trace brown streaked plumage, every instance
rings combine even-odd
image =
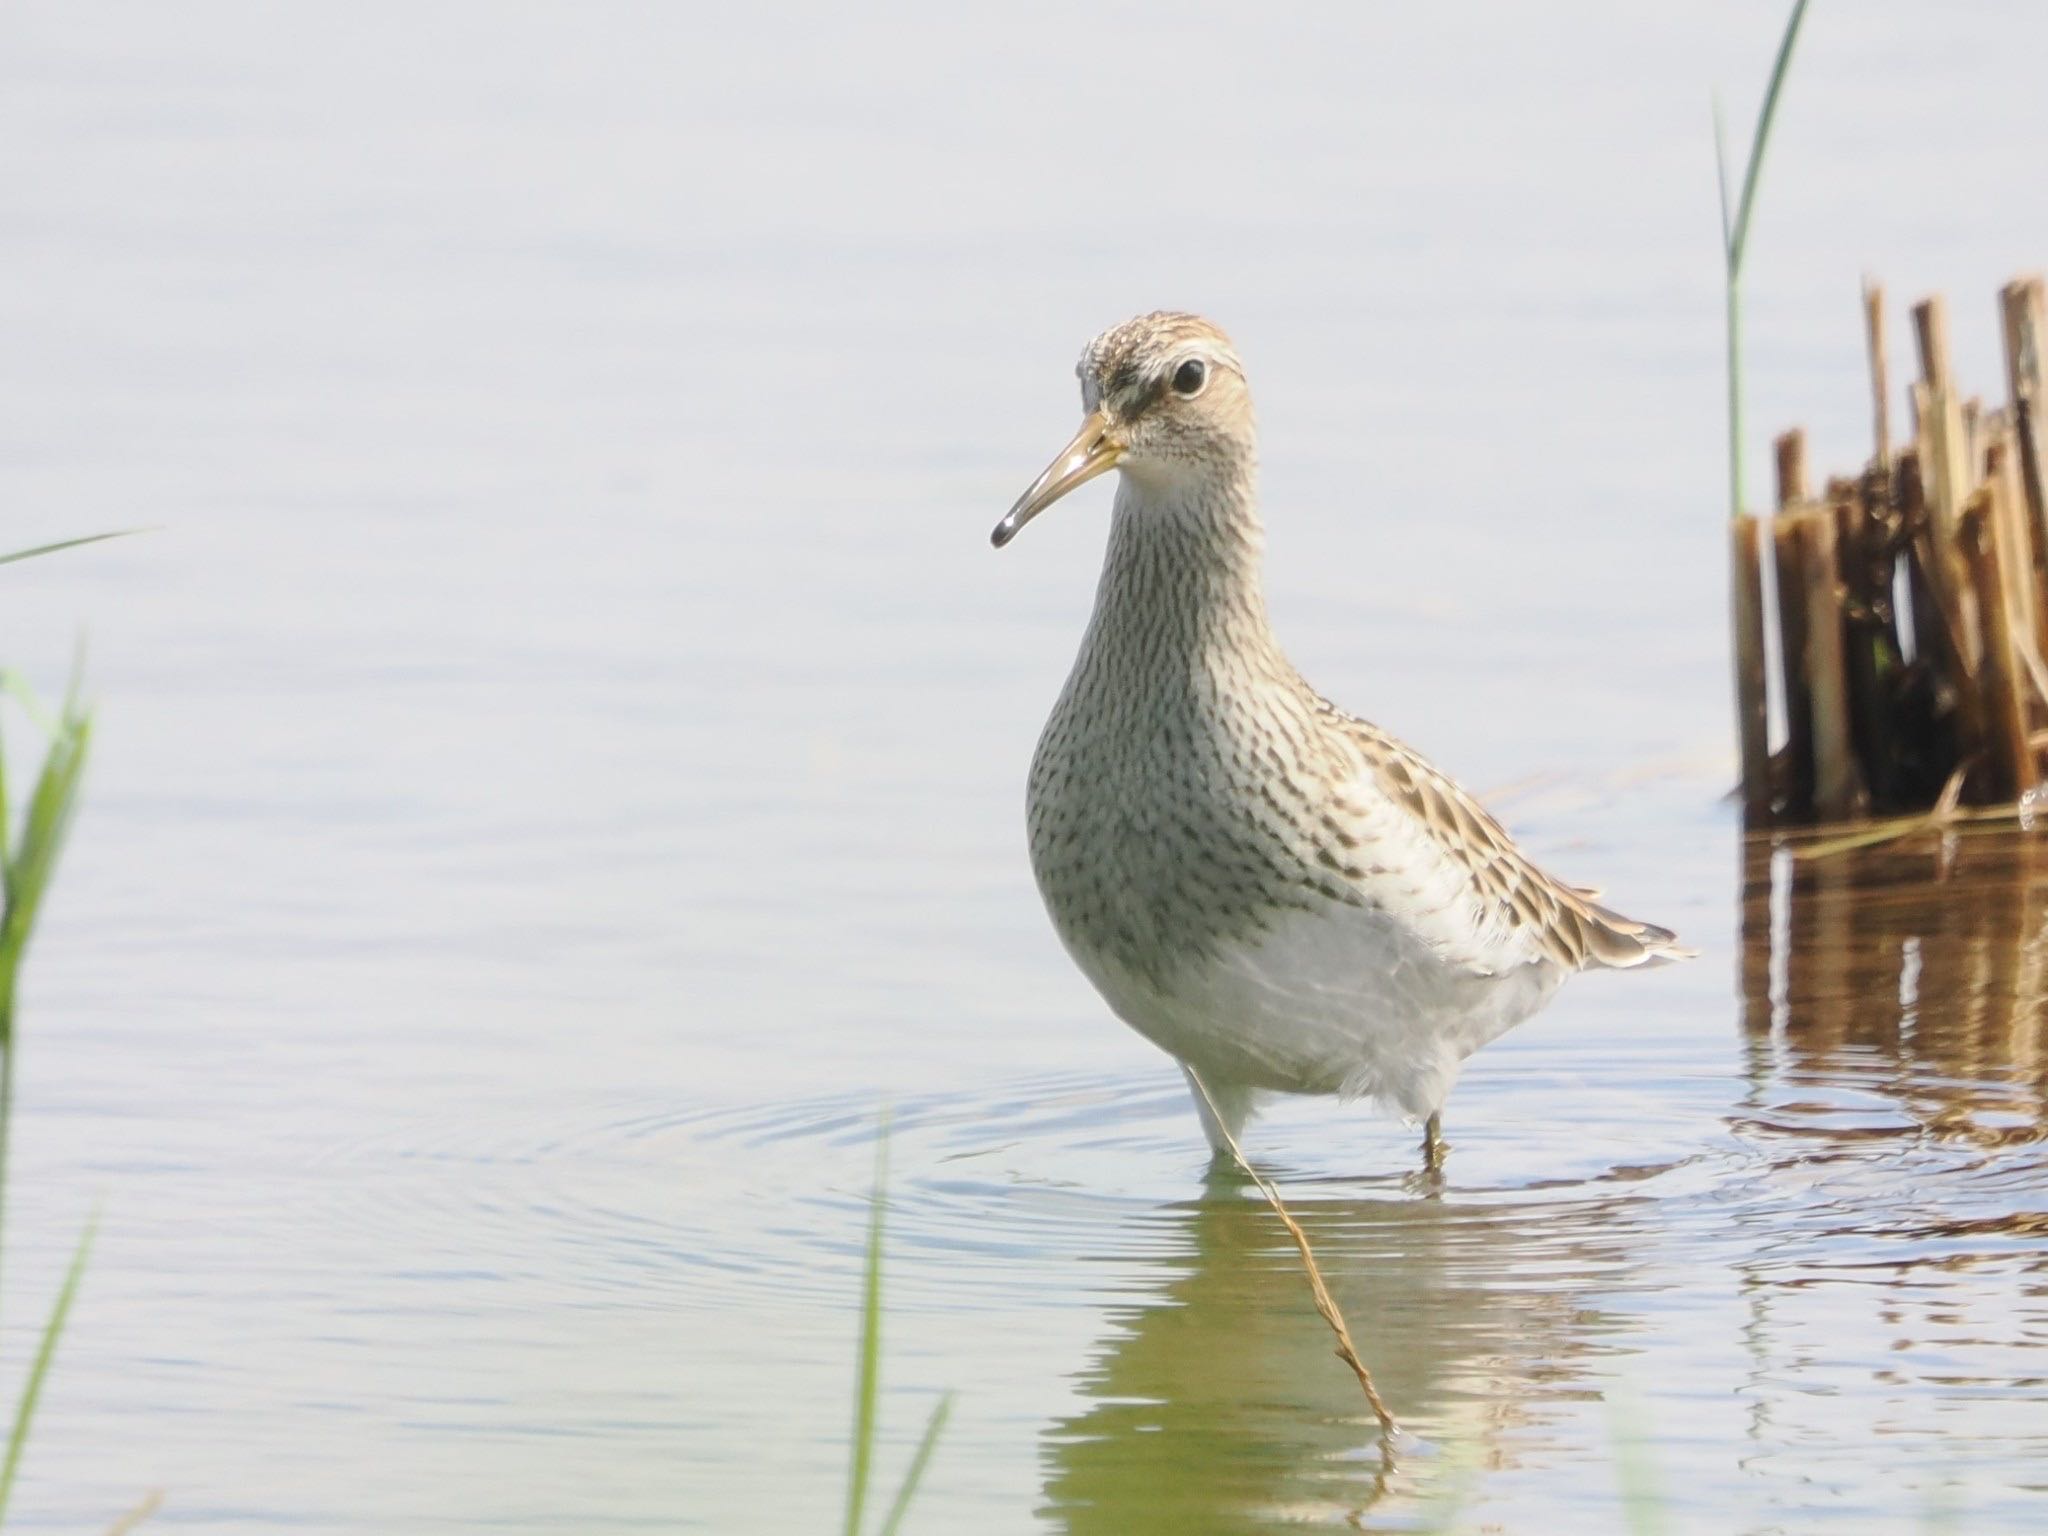
[[[998,547],[1059,496],[1114,467],[1121,476],[1093,617],[1033,761],[1026,805],[1034,873],[1064,944],[1120,1017],[1203,1076],[1223,1123],[1197,1098],[1205,1130],[1219,1151],[1266,1091],[1373,1095],[1427,1122],[1426,1154],[1436,1166],[1440,1107],[1464,1057],[1541,1007],[1566,976],[1581,969],[1634,967],[1689,955],[1667,930],[1625,918],[1537,868],[1479,803],[1405,744],[1316,695],[1283,655],[1266,617],[1254,423],[1242,366],[1227,336],[1199,316],[1159,311],[1110,329],[1088,345],[1078,367],[1086,416],[1080,431],[994,530]]]
[[[1461,865],[1484,898],[1512,911],[1518,923],[1533,934],[1551,959],[1574,970],[1591,967],[1626,968],[1659,958],[1689,958],[1694,952],[1676,944],[1673,932],[1622,916],[1599,904],[1598,891],[1565,883],[1537,867],[1474,797],[1402,742],[1370,724],[1326,705],[1329,714],[1360,741],[1384,790],[1428,826],[1437,845]]]

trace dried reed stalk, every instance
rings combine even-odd
[[[1306,1271],[1316,1308],[1337,1339],[1336,1356],[1352,1369],[1382,1430],[1384,1444],[1398,1433],[1396,1422],[1377,1391],[1369,1371],[1358,1354],[1343,1316],[1324,1282],[1306,1234],[1284,1204],[1276,1188],[1253,1167],[1232,1134],[1199,1073],[1189,1065],[1186,1073],[1201,1095],[1214,1124],[1220,1130],[1237,1164],[1254,1182],[1293,1237]]]
[[[2020,810],[2015,806],[1996,807],[1964,813],[1958,809],[1962,789],[1967,776],[1982,763],[1981,754],[1966,759],[1953,770],[1931,809],[1870,822],[1855,830],[1812,843],[1792,846],[1791,855],[1794,862],[1817,860],[1845,852],[1880,845],[1929,831],[1943,831],[1962,820],[2001,820],[2017,818]]]
[[[162,1490],[153,1490],[136,1506],[121,1517],[108,1529],[106,1536],[127,1536],[161,1507],[163,1500]]]

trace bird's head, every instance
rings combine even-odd
[[[1077,366],[1085,415],[1081,428],[994,528],[991,542],[1002,548],[1031,518],[1076,487],[1114,468],[1149,489],[1168,496],[1202,479],[1225,476],[1251,460],[1255,442],[1252,412],[1242,366],[1228,337],[1206,319],[1187,313],[1154,311],[1100,333],[1084,350]]]

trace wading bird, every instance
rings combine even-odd
[[[1441,1167],[1441,1106],[1466,1057],[1539,1009],[1573,971],[1644,966],[1689,955],[1666,929],[1624,918],[1538,868],[1473,797],[1392,735],[1331,705],[1303,680],[1274,639],[1264,602],[1254,420],[1244,371],[1229,338],[1200,316],[1159,311],[1112,328],[1090,342],[1078,365],[1085,417],[1079,431],[994,528],[997,548],[1069,491],[1114,468],[1121,475],[1094,609],[1073,668],[1039,742],[1029,776],[1027,818],[1034,875],[1063,944],[1119,1017],[1197,1074],[1196,1105],[1212,1147],[1223,1154],[1266,1092],[1369,1096],[1423,1122],[1426,1166]]]

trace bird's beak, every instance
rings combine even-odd
[[[1089,413],[1078,431],[994,528],[990,539],[996,548],[1004,547],[1026,523],[1047,507],[1077,487],[1117,466],[1125,449],[1109,437],[1109,420],[1101,409]]]

